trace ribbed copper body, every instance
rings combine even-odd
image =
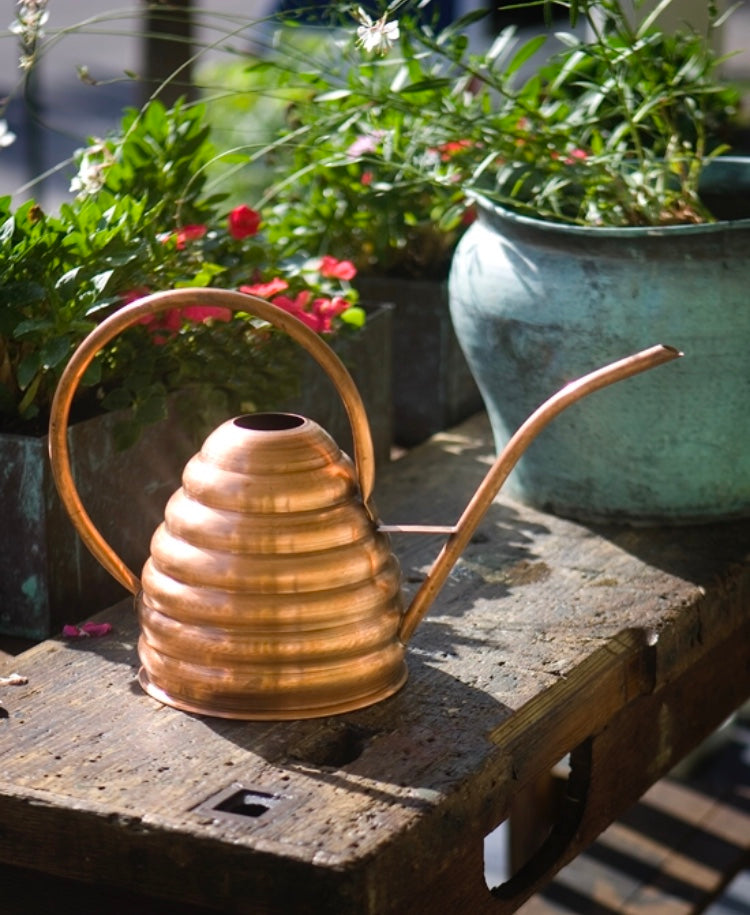
[[[259,719],[301,718],[342,712],[378,701],[398,690],[406,678],[404,648],[397,635],[401,618],[400,571],[386,534],[380,533],[362,505],[354,465],[323,429],[309,419],[290,414],[255,414],[228,421],[213,432],[185,468],[181,488],[170,498],[162,525],[155,532],[136,601],[142,633],[139,643],[142,685],[155,698],[181,709],[216,716]]]

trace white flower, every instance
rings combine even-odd
[[[16,14],[16,20],[9,28],[15,34],[24,35],[28,34],[37,38],[43,36],[42,26],[48,21],[49,13],[46,9],[47,0],[19,0],[18,5],[19,9]]]
[[[29,70],[35,64],[38,43],[44,36],[43,27],[50,15],[46,9],[47,0],[19,0],[15,21],[10,27],[10,31],[18,36],[21,47],[19,62],[20,69]]]
[[[0,118],[0,148],[8,147],[15,141],[16,135],[8,129],[7,122]]]
[[[106,173],[113,160],[110,150],[102,143],[96,143],[81,153],[78,174],[72,179],[69,190],[77,193],[79,197],[83,197],[96,194],[103,187],[106,180]]]
[[[380,130],[376,130],[369,133],[358,136],[352,143],[347,150],[347,156],[351,158],[358,158],[365,155],[375,153],[379,143],[383,140],[386,135],[386,131]]]
[[[399,27],[397,21],[388,22],[385,14],[379,19],[375,21],[360,7],[357,11],[357,17],[361,24],[357,29],[357,44],[368,52],[387,53],[399,37]]]

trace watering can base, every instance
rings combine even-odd
[[[291,707],[262,707],[230,708],[209,703],[203,704],[176,696],[171,695],[151,680],[145,668],[141,667],[138,674],[138,681],[142,689],[152,698],[163,704],[185,712],[199,715],[229,719],[267,721],[297,720],[331,716],[353,711],[373,705],[393,695],[403,687],[408,677],[408,668],[404,662],[397,678],[372,692],[354,697],[342,696],[339,700],[322,705]]]

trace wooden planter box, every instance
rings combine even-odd
[[[38,437],[0,434],[0,503],[3,507],[3,523],[0,532],[0,634],[19,638],[42,639],[122,599],[126,593],[95,560],[79,538],[59,500],[49,466],[47,436]],[[124,452],[115,449],[113,429],[120,417],[109,413],[72,426],[69,435],[73,472],[83,504],[103,536],[137,574],[148,555],[151,535],[162,519],[167,499],[180,484],[182,469],[211,428],[229,417],[221,416],[202,432],[185,429],[176,409],[167,421],[147,427],[136,444]],[[390,374],[391,308],[376,309],[363,331],[335,343],[343,360],[349,364],[362,393],[372,424],[377,459],[387,461],[391,444],[391,381]],[[330,382],[315,363],[304,365],[300,397],[289,404],[289,409],[311,417],[326,428],[346,451],[351,452],[348,422]]]
[[[59,500],[49,466],[47,438],[4,434],[0,436],[0,496],[3,506],[4,521],[0,542],[0,634],[40,640],[60,628],[65,622],[75,622],[124,597],[126,593],[94,559],[75,532]],[[166,501],[178,484],[182,468],[197,446],[174,418],[146,429],[134,447],[120,453],[115,449],[113,430],[119,416],[107,414],[71,426],[69,438],[74,475],[84,506],[105,537],[134,571],[139,571],[148,554],[150,536],[161,519]]]
[[[410,280],[385,277],[357,278],[357,286],[364,302],[389,302],[394,304],[393,327],[393,438],[395,443],[408,447],[418,444],[437,432],[454,425],[482,409],[482,400],[453,330],[448,304],[447,281]]]

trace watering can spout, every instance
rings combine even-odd
[[[403,645],[407,644],[419,624],[426,614],[458,558],[468,544],[487,510],[523,453],[537,435],[564,409],[592,392],[682,356],[681,352],[673,347],[660,344],[626,357],[592,372],[568,384],[542,404],[516,431],[497,458],[454,527],[444,528],[423,526],[412,530],[424,533],[448,533],[448,539],[402,618],[398,635]],[[407,526],[384,526],[380,528],[386,532],[408,532]]]

